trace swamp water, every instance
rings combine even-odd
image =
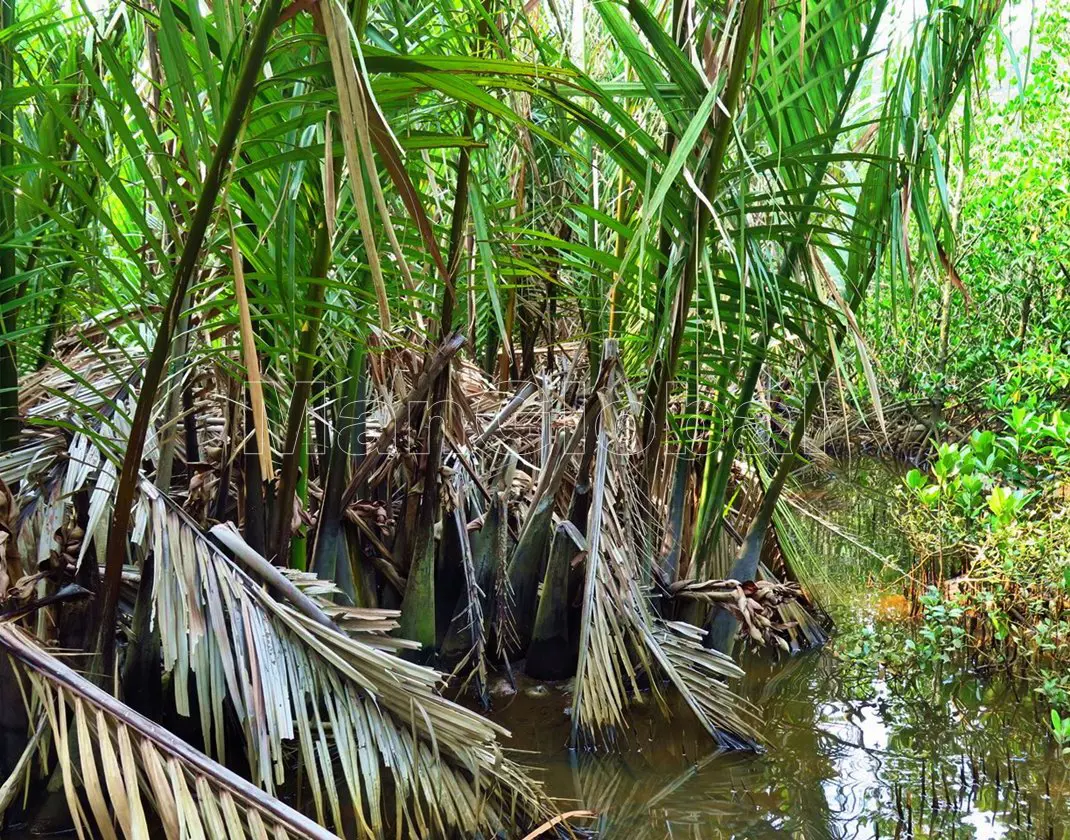
[[[667,723],[655,709],[636,708],[627,744],[611,755],[568,752],[570,698],[562,687],[522,685],[513,697],[498,697],[494,717],[513,731],[513,745],[528,752],[517,757],[539,774],[562,810],[588,809],[600,815],[591,824],[607,840],[642,838],[937,838],[1070,838],[1070,763],[1050,741],[1044,711],[1024,684],[994,676],[982,677],[966,667],[945,668],[938,681],[929,673],[892,674],[855,653],[873,633],[910,633],[896,581],[911,564],[902,536],[896,529],[889,493],[893,478],[880,464],[867,464],[795,489],[793,500],[858,538],[886,561],[800,514],[822,597],[838,628],[825,649],[774,661],[749,657],[742,663],[748,675],[739,690],[757,706],[769,748],[762,754],[720,753],[683,708]]]

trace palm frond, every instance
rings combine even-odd
[[[359,817],[363,836],[381,836],[398,819],[397,830],[421,837],[428,831],[497,831],[521,814],[539,818],[548,808],[541,792],[502,750],[506,730],[441,696],[442,674],[396,656],[413,645],[387,634],[396,628],[396,612],[340,607],[331,601],[337,587],[306,572],[286,577],[312,605],[277,590],[269,594],[262,580],[226,555],[176,503],[143,476],[138,485],[131,530],[131,542],[152,565],[152,623],[160,638],[163,670],[171,679],[177,712],[198,718],[204,742],[220,761],[225,761],[229,718],[237,716],[253,780],[270,794],[286,781],[295,744],[319,821],[341,826],[344,799]],[[46,558],[61,551],[59,523],[66,521],[74,490],[89,492],[98,553],[105,535],[103,525],[114,494],[115,458],[126,424],[118,428],[101,419],[91,437],[79,432],[71,445],[81,454],[61,460],[66,451],[47,442],[33,450],[33,476],[52,474],[53,495],[35,503],[41,514],[20,529],[25,548],[36,538],[36,556]],[[0,456],[0,472],[11,472],[25,457],[19,450]],[[225,542],[255,555],[235,531]],[[60,400],[51,409],[58,418],[71,409]],[[262,557],[259,568],[273,568]]]
[[[724,746],[748,746],[759,741],[754,708],[728,688],[724,680],[741,678],[744,672],[726,655],[702,647],[703,631],[685,622],[665,621],[656,616],[641,572],[640,551],[649,544],[650,517],[640,510],[641,496],[626,454],[636,445],[618,414],[613,399],[613,374],[601,400],[591,506],[587,530],[587,565],[583,596],[578,669],[572,711],[572,743],[592,743],[600,736],[611,742],[627,727],[624,712],[629,692],[638,698],[641,683],[648,684],[661,708],[668,710],[659,682],[668,679],[705,729]],[[615,348],[610,347],[604,358],[615,359]]]
[[[379,837],[403,802],[401,828],[418,836],[429,830],[474,832],[502,828],[512,812],[539,813],[543,799],[519,767],[503,755],[500,740],[508,732],[438,694],[442,675],[396,656],[399,643],[379,632],[350,635],[316,621],[290,604],[277,600],[225,555],[182,512],[145,480],[135,514],[134,540],[156,558],[153,604],[162,644],[164,670],[173,676],[176,707],[190,715],[194,690],[204,739],[224,758],[226,703],[242,722],[249,764],[256,782],[270,793],[287,778],[287,746],[295,741],[320,821],[341,819],[340,786],[361,819],[363,831]],[[342,626],[368,613],[332,606],[331,611]],[[336,781],[328,756],[340,765],[343,779]],[[392,795],[384,795],[383,778],[390,778]],[[304,588],[314,585],[306,574]]]
[[[48,720],[68,805],[79,839],[95,836],[141,840],[162,833],[170,838],[249,838],[253,840],[315,838],[326,840],[337,836],[184,742],[168,730],[141,715],[72,670],[16,625],[6,621],[0,624],[0,647],[24,668],[32,687],[31,706]]]

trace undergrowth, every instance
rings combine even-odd
[[[918,561],[909,578],[911,604],[918,621],[911,637],[902,641],[900,656],[892,656],[889,642],[879,654],[895,664],[923,663],[934,666],[936,673],[956,657],[968,657],[977,668],[1004,668],[1026,678],[1051,706],[1053,732],[1062,744],[1070,735],[1065,723],[1070,706],[1070,550],[1070,420],[1061,410],[1043,411],[1020,404],[1001,416],[1001,432],[975,430],[965,442],[941,444],[928,470],[913,469],[906,475],[901,494],[904,528]]]

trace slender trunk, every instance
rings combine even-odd
[[[644,564],[648,584],[656,574],[662,583],[672,583],[677,579],[686,536],[685,524],[689,508],[687,501],[691,478],[694,471],[695,453],[694,441],[698,440],[698,427],[682,431],[677,454],[668,505],[668,518],[663,537],[659,566],[652,570],[650,564]],[[698,398],[698,364],[692,361],[687,412],[689,416],[697,419],[699,407]]]
[[[166,365],[181,306],[199,259],[200,254],[246,113],[254,99],[254,90],[283,0],[265,0],[221,131],[214,155],[205,175],[202,188],[176,270],[169,297],[163,312],[155,343],[146,366],[142,390],[137,403],[121,472],[118,481],[107,546],[102,613],[96,648],[99,655],[97,675],[107,680],[112,675],[115,653],[115,627],[123,566],[127,557],[129,527],[153,405]]]
[[[245,413],[244,403],[241,399],[242,392],[241,385],[233,379],[228,379],[225,384],[227,401],[223,411],[224,425],[224,435],[219,459],[221,465],[214,498],[209,509],[211,519],[220,522],[230,519],[228,515],[230,503],[230,489],[232,470],[232,460],[231,455],[241,437],[240,431]],[[237,523],[239,516],[237,508],[232,519]]]
[[[941,294],[939,316],[939,345],[936,372],[937,384],[933,394],[929,421],[930,433],[935,433],[940,425],[943,417],[943,412],[947,394],[947,388],[945,380],[949,346],[950,314],[952,298],[952,285],[950,279],[945,279],[941,289]]]
[[[245,442],[242,446],[244,461],[244,536],[250,546],[260,554],[266,554],[268,537],[267,515],[274,472],[263,387],[263,367],[257,352],[258,338],[266,342],[270,338],[259,329],[260,320],[253,318],[249,302],[248,286],[245,278],[253,273],[252,266],[245,254],[241,252],[232,228],[231,233],[231,254],[235,294],[238,305],[241,332],[242,356],[245,369],[245,382],[241,385],[243,394]],[[256,239],[256,227],[243,209],[240,222]],[[240,184],[251,199],[255,195],[252,187],[243,180]]]
[[[951,261],[951,256],[947,256],[948,276],[942,285],[939,318],[939,346],[937,364],[937,379],[938,383],[931,421],[931,430],[935,432],[942,421],[947,397],[946,369],[948,360],[952,301],[953,293],[951,276],[954,271]],[[962,178],[957,185],[954,204],[952,212],[954,229],[956,239],[960,236],[962,227],[962,202],[966,179]],[[944,160],[950,160],[950,150],[945,142]],[[1028,320],[1028,309],[1023,310],[1023,319]],[[1026,301],[1030,300],[1027,293]]]
[[[705,202],[695,199],[697,219],[690,251],[685,263],[677,294],[672,329],[666,351],[658,356],[645,396],[643,436],[644,456],[644,477],[648,487],[652,485],[654,470],[658,461],[667,413],[670,384],[676,373],[681,348],[691,312],[691,303],[696,287],[700,257],[704,248],[711,217]],[[703,192],[708,202],[716,202],[726,152],[743,83],[745,67],[753,48],[752,42],[763,4],[762,0],[745,0],[740,26],[736,34],[736,45],[722,99],[725,111],[719,113],[707,161]]]
[[[712,484],[702,506],[706,516],[700,518],[698,538],[696,542],[696,576],[700,579],[705,579],[709,572],[706,561],[716,542],[723,520],[723,509],[732,468],[741,440],[743,427],[746,421],[765,359],[764,352],[755,354],[747,369],[728,428],[718,446],[711,449],[708,458],[719,457]]]
[[[951,300],[952,296],[952,286],[950,281],[946,281],[942,287],[941,293],[939,327],[939,352],[937,364],[937,376],[942,380],[945,373],[948,356]]]
[[[537,304],[530,294],[518,295],[518,324],[520,333],[521,355],[520,375],[522,379],[533,379],[537,371],[536,360],[536,348],[541,317],[537,309]]]
[[[14,280],[16,274],[15,231],[15,183],[9,179],[14,178],[14,134],[13,105],[11,97],[4,97],[0,102],[0,288],[5,290],[0,296],[0,333],[4,334],[0,346],[0,452],[6,451],[16,444],[20,428],[18,398],[18,371],[16,349],[13,336],[15,331],[15,299],[17,292]],[[0,91],[11,92],[13,84],[13,41],[10,37],[0,40]],[[15,0],[0,0],[0,32],[8,30],[15,24]]]
[[[185,453],[187,465],[200,460],[199,444],[197,430],[193,384],[192,380],[186,382],[182,391],[182,422],[185,440]]]
[[[550,278],[546,283],[547,312],[546,331],[547,348],[546,371],[552,374],[556,369],[555,347],[557,343],[557,305],[560,292],[559,274],[560,266],[554,265],[550,269]],[[566,243],[571,241],[572,229],[566,220],[562,220],[559,230],[559,238]]]
[[[761,505],[745,536],[736,561],[729,575],[732,580],[747,581],[754,579],[777,504],[788,477],[801,462],[799,452],[804,434],[820,398],[823,383],[832,368],[827,361],[820,372],[816,381],[811,384],[805,399],[802,413],[794,426],[787,451],[781,459],[764,493]],[[734,617],[722,608],[716,608],[711,628],[704,641],[707,646],[730,654],[737,624]]]
[[[1022,301],[1021,311],[1018,332],[1018,337],[1020,342],[1024,343],[1028,333],[1033,300],[1032,292],[1027,292]],[[946,341],[942,336],[942,356],[946,359],[947,352],[946,345]]]
[[[440,474],[446,406],[450,377],[450,365],[448,359],[432,385],[428,414],[428,442],[423,478],[423,490],[412,548],[410,570],[402,607],[399,634],[420,643],[426,648],[433,648],[437,640],[434,582],[436,547],[434,531],[440,516]],[[447,269],[439,310],[439,345],[444,344],[450,336],[456,302],[456,277],[462,255],[468,205],[468,183],[471,163],[470,150],[466,147],[460,151],[455,188]],[[464,135],[471,136],[474,129],[475,109],[469,106],[465,115]]]
[[[588,278],[589,286],[588,290],[589,300],[594,301],[597,307],[588,315],[583,326],[587,336],[587,352],[590,378],[593,383],[601,363],[601,345],[597,337],[605,333],[601,321],[601,302],[604,294],[600,272],[590,272]],[[590,166],[590,177],[587,201],[591,207],[600,207],[599,170],[597,164],[597,147],[589,134],[586,141],[586,153]],[[598,222],[592,214],[587,221],[587,245],[593,251],[598,249]]]
[[[296,501],[300,506],[301,511],[307,509],[308,503],[308,484],[310,437],[309,423],[305,421],[300,438],[300,448],[298,458],[298,468],[296,492]],[[304,533],[294,535],[291,539],[289,567],[303,571],[307,570],[308,560],[308,549],[307,538]]]
[[[244,482],[245,486],[244,537],[251,547],[260,554],[266,554],[267,532],[267,509],[265,501],[265,487],[270,476],[264,476],[262,472],[260,450],[256,438],[254,412],[247,392],[244,415],[246,442],[244,448],[245,457]]]
[[[352,573],[345,568],[349,563],[349,553],[343,520],[344,510],[342,499],[346,484],[346,475],[351,455],[358,454],[358,449],[363,443],[363,427],[365,410],[364,346],[358,341],[350,351],[347,368],[351,377],[340,397],[340,404],[336,414],[336,431],[331,444],[329,460],[313,550],[312,570],[322,579],[336,581],[352,603],[357,603]]]
[[[619,285],[621,279],[619,272],[614,278],[609,294],[609,309],[607,329],[607,335],[612,338],[618,329]],[[625,197],[625,172],[623,168],[618,172],[617,187],[617,196],[614,216],[622,226],[622,231],[625,223],[626,204]],[[623,261],[627,247],[627,242],[623,232],[619,230],[616,237],[615,254],[618,261]]]

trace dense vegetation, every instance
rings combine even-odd
[[[884,363],[882,391],[909,417],[907,439],[899,439],[900,454],[923,462],[907,473],[901,499],[905,528],[917,558],[907,586],[921,622],[908,640],[894,634],[877,642],[875,654],[897,668],[932,664],[937,677],[945,665],[967,659],[979,668],[1017,674],[1050,705],[1053,736],[1062,744],[1069,738],[1070,686],[1065,675],[1070,627],[1070,557],[1067,553],[1067,471],[1070,466],[1070,428],[1065,411],[1068,385],[1067,234],[1070,164],[1066,158],[1065,121],[1052,115],[1070,88],[1067,10],[1057,6],[1040,16],[1031,32],[1028,58],[1006,54],[989,68],[1010,90],[986,106],[971,145],[969,169],[958,176],[956,211],[960,233],[959,290],[950,283],[918,283],[911,298],[893,302],[890,291],[876,300],[885,329],[873,322],[873,343]],[[897,304],[918,313],[909,330],[891,314]]]
[[[934,649],[1031,650],[1041,680],[1065,648],[1061,546],[1062,476],[1070,464],[1070,423],[1062,417],[1066,200],[1066,16],[1058,8],[1040,16],[1025,53],[1001,25],[1000,0],[935,0],[918,15],[883,0],[510,3],[488,0],[369,4],[322,0],[78,5],[0,0],[0,463],[3,624],[5,726],[24,735],[0,762],[11,775],[0,808],[12,807],[25,780],[50,776],[79,831],[107,836],[481,836],[567,830],[535,780],[504,752],[504,730],[471,709],[489,706],[491,672],[570,680],[571,747],[613,749],[629,741],[628,705],[647,697],[666,714],[679,703],[721,747],[753,750],[764,742],[756,710],[732,692],[737,643],[789,653],[824,642],[829,624],[800,584],[815,558],[802,556],[783,491],[804,460],[865,439],[926,462],[906,478],[907,529],[924,562],[913,579]],[[1060,738],[1066,686],[1050,688]],[[24,804],[31,815],[46,796],[43,783]]]

